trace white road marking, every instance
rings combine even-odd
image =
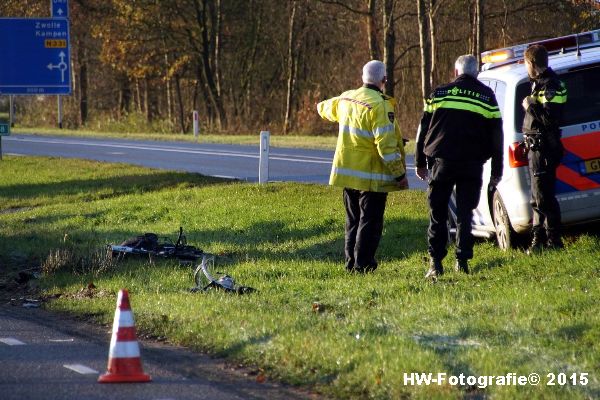
[[[25,345],[25,343],[18,340],[14,338],[0,338],[0,342],[4,343],[11,346],[16,345]]]
[[[124,155],[127,153],[123,152],[109,152],[106,154],[113,155]]]
[[[66,364],[62,366],[66,368],[81,374],[99,374],[99,372],[84,365],[80,364]]]
[[[223,156],[258,159],[260,154],[252,154],[234,151],[208,150],[193,150],[180,147],[165,147],[150,145],[128,145],[84,142],[82,141],[73,141],[53,139],[34,139],[20,138],[18,139],[9,139],[21,142],[56,144],[76,145],[94,147],[99,147],[155,151],[179,153],[195,154],[219,156]],[[283,154],[282,156],[273,155],[269,157],[272,160],[278,160],[292,162],[308,163],[327,164],[331,164],[331,159],[311,156],[295,156]]]
[[[49,339],[50,342],[74,342],[74,339],[72,338],[68,339]]]

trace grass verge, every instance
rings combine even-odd
[[[370,276],[346,275],[342,264],[344,215],[340,190],[316,185],[288,184],[251,185],[188,174],[77,160],[7,157],[0,163],[0,263],[5,266],[42,266],[41,290],[48,296],[57,298],[46,305],[53,310],[87,315],[102,323],[112,323],[117,290],[128,287],[139,331],[260,368],[265,376],[300,385],[309,385],[335,398],[501,398],[597,398],[600,394],[600,314],[597,300],[600,296],[600,238],[596,232],[580,233],[567,238],[566,250],[529,257],[517,251],[501,252],[490,242],[477,243],[470,277],[448,271],[435,285],[424,281],[427,216],[425,193],[410,190],[389,196],[384,236],[379,250],[380,268]],[[259,292],[241,296],[219,293],[188,293],[192,285],[192,269],[170,262],[131,261],[114,265],[101,256],[103,246],[147,231],[173,236],[180,225],[186,229],[188,242],[217,255],[218,269],[234,277],[239,283],[257,288]],[[537,386],[407,385],[404,376],[413,372],[471,376],[539,373],[543,383]],[[577,385],[547,386],[550,373],[576,379]],[[580,385],[581,373],[587,373],[587,385]],[[86,289],[91,281],[96,288]]]

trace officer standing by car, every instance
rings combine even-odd
[[[426,274],[426,278],[436,279],[443,274],[442,261],[447,254],[448,224],[448,202],[456,186],[456,206],[457,226],[455,271],[469,273],[468,261],[473,257],[474,238],[471,232],[472,211],[478,205],[482,185],[483,165],[491,156],[492,160],[490,184],[494,188],[501,179],[503,167],[502,143],[503,139],[501,114],[493,91],[477,79],[479,70],[476,58],[471,55],[462,55],[455,62],[455,81],[437,88],[425,102],[425,107],[417,135],[416,158],[416,175],[423,180],[429,179],[428,200],[430,211],[430,221],[428,231],[428,252],[430,256],[429,269]]]
[[[522,103],[525,113],[523,128],[528,150],[528,161],[531,180],[531,204],[533,209],[532,238],[528,253],[539,250],[545,246],[549,248],[562,248],[561,230],[561,214],[559,205],[555,194],[556,170],[560,163],[563,153],[563,147],[560,139],[563,108],[567,100],[567,90],[556,74],[548,65],[548,53],[543,45],[533,45],[528,48],[524,55],[526,68],[532,83],[532,92],[530,96],[525,97]]]
[[[388,192],[408,188],[406,173],[404,146],[394,112],[395,101],[381,92],[387,79],[385,66],[381,61],[373,60],[364,65],[362,79],[364,84],[361,88],[344,92],[339,96],[318,103],[317,108],[319,114],[322,118],[339,124],[339,134],[330,177],[329,185],[342,187],[346,214],[345,231],[345,253],[346,269],[350,272],[364,273],[374,271],[378,266],[375,255],[382,234],[385,207]]]

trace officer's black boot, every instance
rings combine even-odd
[[[532,240],[530,245],[528,249],[527,250],[527,254],[530,255],[537,253],[538,253],[543,249],[545,241],[545,232],[541,229],[535,229],[535,227],[532,233]]]
[[[550,249],[560,249],[564,248],[564,245],[561,239],[561,236],[557,231],[553,230],[552,231],[548,231],[548,235],[547,248]]]
[[[458,272],[462,272],[466,274],[469,274],[469,271],[468,260],[464,259],[457,259],[456,262],[455,267],[455,271]]]
[[[430,279],[435,280],[440,276],[443,275],[443,266],[441,260],[437,259],[431,258],[429,264],[430,267],[425,276],[426,279]]]

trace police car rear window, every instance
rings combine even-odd
[[[580,68],[559,75],[561,80],[565,83],[568,91],[568,99],[564,109],[563,120],[563,126],[573,125],[593,121],[600,119],[600,63],[586,67]],[[529,82],[524,82],[517,87],[515,99],[515,128],[517,132],[521,131],[524,116],[524,112],[521,104],[524,97],[530,94],[531,88]]]

